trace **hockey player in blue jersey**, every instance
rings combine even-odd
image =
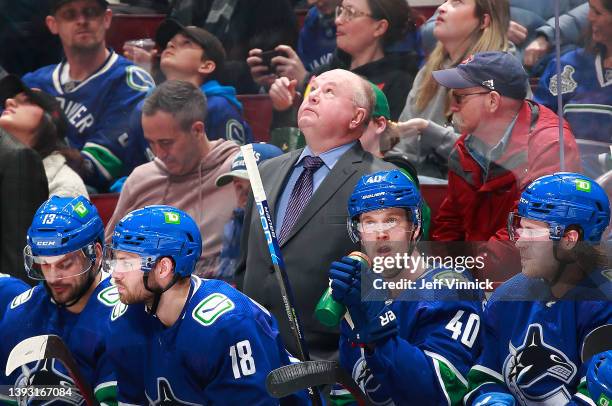
[[[372,268],[378,277],[372,278],[372,272],[363,273],[365,285],[361,285],[360,266],[355,259],[345,257],[331,265],[330,275],[333,298],[347,307],[351,322],[344,320],[341,325],[340,362],[371,400],[376,405],[457,405],[467,391],[467,373],[480,351],[479,327],[480,323],[480,293],[478,289],[467,291],[464,296],[451,289],[443,288],[435,292],[429,289],[390,289],[386,301],[372,294],[372,281],[399,282],[409,279],[416,287],[428,282],[451,280],[466,282],[472,279],[451,269],[428,267],[421,265],[406,268],[391,266],[380,269]],[[417,187],[402,171],[394,170],[366,175],[360,179],[349,199],[349,232],[354,241],[361,242],[362,248],[376,265],[380,259],[391,259],[398,254],[416,259],[420,257],[416,246],[421,234],[421,198]],[[340,401],[341,392],[332,391],[332,396]]]
[[[47,26],[53,34],[59,35],[66,59],[56,65],[44,67],[23,77],[23,81],[31,88],[38,88],[56,97],[59,101],[69,121],[66,137],[71,147],[81,150],[86,163],[86,183],[101,192],[106,191],[114,179],[128,175],[135,166],[145,162],[142,151],[136,151],[142,145],[129,138],[127,132],[130,115],[139,101],[143,100],[147,92],[155,83],[147,72],[105,46],[105,35],[111,23],[112,14],[105,0],[51,0],[51,14],[46,19]]]
[[[594,181],[582,175],[571,173],[557,173],[541,177],[531,183],[521,195],[517,211],[509,215],[508,230],[521,255],[522,272],[509,280],[496,289],[485,307],[483,329],[483,352],[477,364],[471,370],[468,377],[471,390],[464,400],[467,405],[489,406],[530,405],[554,406],[561,405],[592,405],[586,385],[587,365],[580,355],[585,338],[597,328],[612,322],[612,287],[610,270],[606,268],[608,260],[599,246],[602,233],[610,221],[610,203],[603,189]]]
[[[118,299],[116,289],[110,283],[110,278],[103,279],[101,268],[102,259],[103,225],[95,207],[85,197],[69,198],[53,196],[38,209],[27,234],[27,244],[24,250],[24,259],[28,277],[43,282],[14,298],[8,306],[0,325],[2,336],[0,343],[0,365],[4,368],[11,350],[24,339],[45,334],[54,334],[60,336],[71,351],[84,377],[93,389],[99,403],[114,402],[116,395],[116,380],[106,353],[104,334],[113,306]],[[53,358],[28,364],[7,377],[0,373],[0,386],[4,393],[0,394],[0,404],[17,404],[16,399],[9,398],[7,392],[9,387],[18,388],[60,386],[71,388],[65,396],[53,399],[45,405],[85,405],[85,400],[61,363]],[[29,399],[21,399],[19,404],[39,404]]]
[[[265,378],[271,370],[289,363],[288,352],[283,348],[274,318],[261,306],[222,281],[202,279],[191,275],[202,250],[202,241],[198,226],[188,214],[171,206],[148,206],[129,213],[115,227],[110,245],[105,248],[105,265],[111,269],[122,303],[117,305],[111,317],[109,340],[109,353],[117,371],[118,400],[124,404],[181,405],[235,404],[240,405],[271,405],[279,403],[266,393]],[[301,404],[297,398],[291,398],[286,404]]]
[[[0,321],[1,323],[7,305],[11,302],[14,297],[30,289],[29,285],[17,278],[11,276],[7,274],[0,273]]]

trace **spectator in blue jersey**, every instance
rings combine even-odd
[[[610,253],[603,250],[600,244],[603,232],[610,220],[610,203],[604,191],[594,180],[576,173],[563,172],[541,177],[532,182],[522,194],[516,211],[509,214],[507,230],[520,252],[522,271],[496,289],[485,306],[483,322],[483,352],[468,376],[471,391],[464,399],[467,406],[506,406],[536,404],[563,405],[593,405],[588,392],[586,379],[588,360],[581,359],[581,352],[586,338],[595,330],[612,322],[612,283],[608,266]]]
[[[148,73],[106,47],[105,36],[111,24],[112,13],[105,0],[51,0],[50,14],[46,18],[47,26],[52,33],[60,37],[66,58],[58,64],[44,67],[23,77],[23,81],[31,88],[38,88],[57,98],[68,119],[69,124],[66,135],[70,146],[80,150],[85,160],[85,183],[100,192],[105,192],[114,180],[129,173],[136,166],[143,163],[137,143],[132,143],[127,133],[130,114],[154,84]]]
[[[612,169],[610,162],[610,146],[612,142],[612,11],[612,0],[589,0],[589,29],[587,33],[587,47],[568,52],[561,57],[561,91],[564,117],[568,122],[579,144],[585,174],[595,178]],[[534,99],[550,108],[556,112],[558,107],[558,92],[556,61],[552,60],[548,65],[535,92]],[[586,140],[582,144],[579,140]]]
[[[355,254],[344,257],[332,263],[329,272],[333,299],[347,307],[348,317],[342,321],[340,343],[340,362],[370,399],[373,404],[424,405],[458,404],[468,389],[466,375],[481,350],[479,329],[482,294],[466,269],[452,268],[425,259],[417,245],[422,234],[421,209],[422,201],[417,186],[400,169],[364,175],[356,185],[348,201],[348,231],[352,240],[361,244],[361,251],[367,255],[373,265],[371,269],[363,269]],[[439,288],[426,287],[442,280],[462,284],[463,289],[454,289],[446,284]],[[394,259],[399,257],[411,258],[403,262]]]
[[[95,207],[85,198],[81,196],[75,198],[52,196],[36,211],[27,235],[27,244],[23,250],[23,258],[27,275],[40,284],[16,297],[11,301],[0,323],[1,338],[0,343],[0,365],[7,365],[7,359],[12,349],[23,340],[41,335],[52,334],[59,336],[71,352],[84,379],[94,391],[95,400],[101,404],[116,404],[116,377],[106,351],[105,335],[113,306],[118,300],[118,291],[101,271],[103,248],[103,223]],[[8,376],[0,373],[0,404],[17,404],[17,399],[8,397],[6,391],[11,388],[26,390],[35,387],[62,387],[70,389],[63,393],[54,392],[48,402],[58,404],[85,404],[85,397],[89,395],[81,392],[63,365],[55,359],[43,359],[18,368]],[[25,404],[33,404],[32,394],[20,400]]]
[[[198,225],[187,213],[171,206],[155,205],[133,211],[120,220],[115,229],[110,243],[105,249],[105,261],[117,286],[121,303],[116,306],[110,321],[109,356],[117,372],[118,400],[120,404],[222,405],[234,403],[238,405],[279,405],[279,400],[271,397],[266,391],[265,380],[271,370],[289,363],[289,355],[282,345],[275,319],[257,303],[222,281],[201,279],[192,274],[202,249],[202,238]],[[280,400],[281,404],[298,406],[304,403],[294,396]]]
[[[231,183],[236,197],[237,206],[233,211],[231,220],[224,226],[223,241],[220,257],[220,261],[218,270],[214,276],[216,279],[220,279],[234,285],[234,272],[239,258],[241,233],[244,220],[244,214],[249,194],[251,191],[248,173],[242,152],[239,152],[235,157],[232,163],[231,170],[217,177],[216,182],[216,187],[223,187]],[[254,156],[258,165],[268,159],[279,156],[283,154],[282,150],[274,145],[262,143],[253,143]]]

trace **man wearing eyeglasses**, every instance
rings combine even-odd
[[[141,144],[129,138],[126,132],[131,111],[155,83],[148,73],[106,47],[105,35],[111,24],[112,13],[105,0],[50,0],[50,14],[46,18],[47,27],[54,34],[60,37],[66,58],[58,64],[44,67],[23,77],[23,81],[30,87],[38,88],[56,97],[61,104],[70,124],[66,134],[70,146],[80,150],[86,162],[85,183],[101,192],[106,191],[114,179],[129,174],[132,168],[144,162],[132,162],[134,156],[145,156],[135,149]]]
[[[432,72],[435,80],[443,86],[452,89],[451,109],[455,126],[462,133],[449,157],[448,193],[435,220],[437,225],[431,237],[435,241],[468,241],[488,243],[484,249],[488,257],[487,271],[508,272],[520,270],[517,253],[508,242],[506,227],[507,214],[516,208],[521,193],[530,182],[542,176],[561,170],[560,155],[559,118],[550,109],[526,99],[527,75],[519,60],[509,53],[501,52],[486,52],[473,55],[454,68]],[[580,164],[576,142],[568,126],[564,124],[563,131],[564,135],[565,171],[580,172]],[[511,260],[503,266],[499,266],[502,260]]]

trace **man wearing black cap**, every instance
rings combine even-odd
[[[455,127],[462,132],[449,158],[448,194],[441,206],[435,222],[437,226],[432,233],[432,239],[439,241],[472,241],[489,242],[487,249],[494,250],[489,257],[491,261],[508,255],[502,253],[504,244],[495,244],[498,240],[508,241],[506,228],[507,214],[516,208],[520,194],[530,182],[541,176],[560,171],[559,119],[551,110],[530,100],[526,100],[527,76],[520,62],[513,55],[503,52],[486,52],[473,55],[454,68],[432,72],[437,83],[452,90],[451,110]],[[576,142],[569,127],[564,125],[565,170],[579,172],[580,164]]]
[[[62,106],[70,124],[66,135],[71,147],[81,150],[87,166],[86,183],[100,191],[105,191],[114,179],[129,173],[133,167],[143,162],[133,162],[134,157],[141,157],[126,131],[130,114],[139,101],[143,99],[154,82],[148,73],[106,47],[105,36],[111,22],[112,14],[105,0],[51,0],[50,13],[46,18],[46,25],[52,33],[60,37],[66,58],[61,63],[45,67],[24,76],[23,80],[29,87],[38,88],[56,97]]]

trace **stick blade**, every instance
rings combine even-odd
[[[16,345],[11,351],[9,355],[5,369],[5,375],[8,376],[19,367],[28,363],[38,361],[47,358],[54,358],[48,354],[49,341],[55,341],[54,336],[56,339],[60,337],[53,335],[40,335],[25,339]]]
[[[612,349],[612,340],[609,338],[612,337],[612,324],[606,324],[595,329],[589,333],[585,339],[583,344],[581,357],[583,362],[587,361],[594,355]]]
[[[307,361],[281,367],[274,370],[269,373],[266,379],[266,387],[269,394],[276,398],[281,398],[309,387],[313,387],[328,384],[336,383],[336,372],[338,365],[336,361]]]

